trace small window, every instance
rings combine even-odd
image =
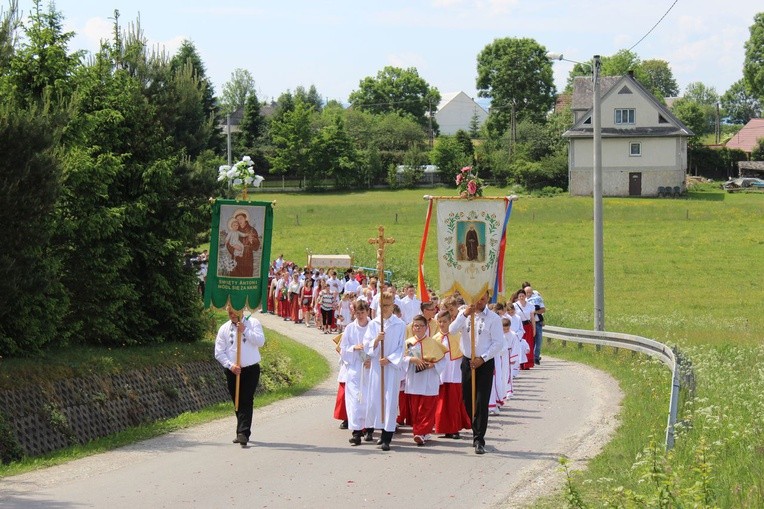
[[[588,125],[592,123],[592,120],[591,115],[590,117],[586,117],[588,118],[582,123]]]
[[[615,124],[635,124],[635,109],[631,108],[632,109],[615,109]]]
[[[658,122],[661,124],[668,123],[668,121],[663,115],[659,114],[658,118]]]
[[[630,142],[630,150],[629,155],[632,157],[637,157],[641,156],[641,143],[639,142]]]

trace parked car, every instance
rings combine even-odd
[[[744,177],[727,181],[722,187],[729,192],[733,192],[745,190],[753,190],[764,191],[764,179],[751,177]]]

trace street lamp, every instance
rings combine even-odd
[[[603,200],[602,167],[601,119],[600,88],[599,84],[601,60],[599,55],[594,55],[592,64],[565,59],[562,54],[550,53],[546,55],[549,60],[562,60],[587,65],[592,68],[593,82],[592,122],[593,130],[593,194],[594,210],[593,214],[594,230],[594,331],[605,331],[604,281],[603,234]]]

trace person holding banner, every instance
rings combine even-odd
[[[405,340],[405,323],[393,314],[394,294],[385,291],[380,298],[380,312],[369,324],[363,340],[365,353],[371,358],[371,372],[367,395],[368,409],[366,424],[367,429],[382,429],[382,435],[378,444],[385,451],[390,450],[390,443],[396,428],[396,419],[398,411],[398,397],[400,381],[400,371],[403,359]]]
[[[460,346],[464,356],[461,363],[463,399],[468,415],[472,416],[473,444],[476,454],[485,454],[485,436],[488,421],[489,407],[495,363],[494,358],[499,354],[504,342],[501,318],[487,307],[489,296],[487,291],[476,303],[467,306],[459,312],[449,327],[449,334],[461,334]],[[476,395],[474,413],[472,406],[472,383],[473,369],[476,383]],[[472,322],[471,315],[474,315],[475,348],[474,359],[471,344]]]
[[[229,305],[226,308],[229,318],[219,329],[215,342],[214,355],[225,371],[228,391],[235,405],[236,403],[236,380],[238,375],[240,380],[238,408],[235,412],[237,420],[236,437],[233,442],[243,446],[248,443],[251,431],[254,395],[259,382],[260,374],[260,363],[261,358],[259,349],[265,344],[265,338],[262,327],[259,321],[251,316],[245,320],[241,320],[238,312]],[[237,334],[241,334],[241,341],[240,364],[237,364]]]

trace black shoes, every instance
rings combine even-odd
[[[361,432],[359,431],[353,431],[353,436],[349,439],[349,443],[354,446],[357,446],[361,444]]]
[[[238,443],[242,445],[243,446],[247,444],[248,443],[248,439],[245,434],[239,433],[241,434],[237,434],[237,436],[233,441],[233,443]]]
[[[452,434],[450,433],[445,434],[444,437],[447,438],[451,439],[460,440],[461,438],[460,433],[458,432]]]
[[[484,446],[480,444],[476,444],[475,447],[475,453],[479,455],[485,454],[485,450]]]
[[[364,441],[369,442],[373,441],[373,429],[367,429],[364,436]]]
[[[339,429],[348,429],[348,421],[346,420],[344,421],[342,421],[339,426]]]
[[[535,364],[540,365],[541,363],[541,359],[539,358],[540,359],[535,359],[534,362]]]
[[[378,447],[382,450],[385,451],[389,451],[390,449],[390,444],[386,442],[384,442]]]

